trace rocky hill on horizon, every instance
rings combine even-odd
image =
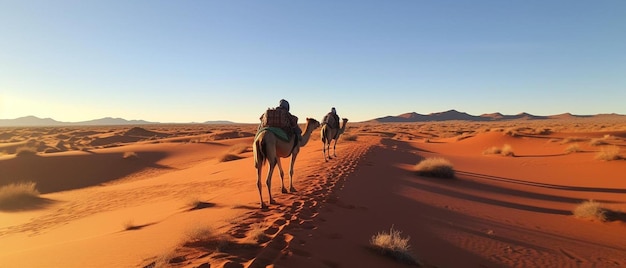
[[[14,119],[0,119],[0,127],[26,127],[49,126],[86,126],[129,125],[138,125],[161,124],[167,124],[169,123],[153,122],[142,120],[129,120],[121,118],[117,118],[107,117],[99,119],[77,122],[65,122],[57,121],[51,118],[41,118],[34,116],[27,116]],[[207,121],[200,124],[231,124],[234,122],[226,121]]]
[[[457,120],[460,121],[488,122],[493,121],[518,120],[534,120],[557,119],[592,118],[595,117],[618,116],[626,118],[626,115],[621,115],[613,113],[609,114],[583,115],[576,115],[569,113],[545,116],[533,115],[525,112],[514,115],[505,115],[498,112],[479,115],[472,115],[452,109],[447,111],[427,114],[421,114],[414,112],[406,113],[395,116],[387,116],[365,121],[366,122],[390,123],[395,122],[426,122],[449,121]]]

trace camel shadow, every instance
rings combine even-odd
[[[561,185],[544,183],[527,181],[495,176],[483,174],[464,171],[456,171],[457,174],[476,178],[509,183],[517,184],[522,185],[539,187],[553,189],[572,191],[589,192],[616,193],[626,193],[626,189],[610,188],[585,187]]]

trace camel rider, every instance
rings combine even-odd
[[[284,130],[286,134],[293,134],[299,139],[295,141],[302,141],[302,131],[298,125],[298,118],[289,112],[290,108],[288,101],[281,99],[279,102],[279,106],[273,109],[269,109],[260,117],[261,123],[258,128],[258,130],[267,127],[278,127]]]
[[[339,129],[339,117],[336,111],[335,107],[332,107],[330,112],[324,117],[323,122],[327,124],[331,127],[335,129]]]
[[[298,120],[296,116],[294,116],[289,112],[290,108],[288,101],[282,98],[279,102],[279,106],[275,109],[283,109],[287,111],[289,116],[293,119],[291,121],[290,119],[291,125],[291,129],[298,139],[298,141],[302,141],[302,131],[298,124],[297,125],[297,120]]]

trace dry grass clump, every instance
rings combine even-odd
[[[226,153],[218,157],[218,161],[221,162],[226,162],[231,161],[238,160],[242,158],[241,156],[230,153]]]
[[[128,231],[137,229],[137,227],[132,219],[129,219],[122,223],[124,230]]]
[[[235,154],[239,154],[244,153],[250,151],[250,146],[247,144],[239,143],[241,144],[236,144],[232,146],[229,150],[230,153]]]
[[[574,142],[581,142],[586,140],[584,138],[574,137],[569,137],[564,139],[561,142],[561,144],[573,143]]]
[[[618,154],[620,153],[620,149],[619,147],[615,145],[610,145],[612,146],[605,146],[601,148],[600,152],[597,153],[595,159],[606,161],[619,160],[623,158]]]
[[[577,142],[573,144],[569,145],[565,150],[566,153],[572,153],[581,152],[582,150]]]
[[[18,148],[16,151],[16,156],[19,157],[33,156],[37,154],[37,150],[35,147],[29,146],[25,146]]]
[[[238,155],[249,151],[250,147],[246,144],[236,144],[231,147],[227,152],[218,157],[218,161],[221,162],[225,162],[237,160],[241,159],[244,157]]]
[[[7,185],[0,187],[0,209],[18,209],[23,206],[26,206],[30,204],[39,199],[40,194],[36,187],[36,183],[32,182],[24,182],[20,183],[15,183]]]
[[[514,156],[514,154],[513,150],[511,146],[507,144],[503,145],[505,146],[499,147],[493,146],[483,151],[483,155],[500,154],[498,155],[507,156]]]
[[[423,176],[435,177],[444,178],[455,178],[455,173],[452,164],[447,160],[443,158],[428,158],[423,160],[415,166],[415,170],[418,175]]]
[[[138,158],[138,157],[137,153],[133,152],[124,152],[123,157],[125,159],[134,159]]]
[[[609,145],[605,138],[595,138],[590,141],[590,145],[593,146]]]
[[[419,264],[417,260],[413,257],[410,251],[410,247],[409,243],[410,237],[402,237],[401,235],[402,231],[396,230],[392,226],[388,232],[383,231],[378,233],[370,238],[370,246],[375,250],[384,255],[394,258],[399,261],[414,264]]]
[[[357,141],[358,137],[357,135],[351,134],[343,134],[341,137],[342,140],[347,141]]]
[[[255,242],[261,244],[259,243],[264,243],[270,240],[270,238],[265,232],[268,227],[268,224],[264,222],[260,223],[257,223],[250,225],[250,229],[248,232],[249,238]]]
[[[588,200],[578,205],[573,211],[573,215],[578,218],[589,218],[596,219],[603,222],[609,220],[609,210],[603,208],[601,203],[592,200]]]
[[[206,226],[200,226],[200,225],[193,228],[189,229],[185,232],[186,241],[192,242],[213,239],[215,235],[215,231],[211,228]]]

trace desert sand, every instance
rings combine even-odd
[[[409,238],[410,255],[424,267],[626,267],[626,121],[571,120],[519,120],[494,123],[453,121],[433,123],[350,123],[337,144],[336,157],[325,162],[318,128],[310,141],[301,151],[295,164],[294,185],[298,192],[282,193],[278,171],[273,175],[272,192],[277,203],[261,210],[251,147],[257,125],[147,125],[143,126],[0,128],[0,186],[21,182],[35,182],[39,197],[0,205],[0,267],[407,267],[413,265],[380,253],[369,245],[372,236],[392,228]],[[418,176],[413,168],[418,162],[433,157],[442,157],[452,163],[456,177],[451,179]],[[575,216],[572,211],[586,200],[595,200],[611,213],[607,220]],[[596,156],[607,148],[619,150],[613,160],[599,160]],[[510,155],[486,153],[491,147],[509,147]],[[282,159],[283,166],[288,167],[288,159]],[[265,184],[262,194],[267,202]]]

